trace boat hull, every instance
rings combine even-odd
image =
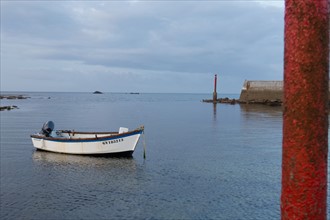
[[[105,136],[98,138],[57,138],[47,137],[35,135],[31,135],[32,141],[35,148],[39,150],[61,153],[71,154],[88,155],[105,155],[107,154],[131,156],[133,153],[143,130],[135,130],[135,131],[122,134],[113,135],[109,136]]]
[[[125,151],[127,152],[111,153],[106,153],[94,154],[96,153],[90,154],[70,154],[72,155],[89,156],[95,157],[118,158],[129,158],[133,157],[133,155],[134,151]],[[36,152],[48,152],[60,154],[67,154],[69,153],[58,152],[54,152],[46,150],[44,150],[36,148]]]

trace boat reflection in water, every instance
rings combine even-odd
[[[55,153],[43,151],[34,151],[33,156],[34,169],[33,176],[33,184],[38,186],[35,194],[33,198],[33,204],[37,204],[37,210],[44,210],[53,211],[57,214],[55,219],[64,219],[67,213],[73,210],[78,210],[76,215],[82,219],[87,218],[91,219],[106,218],[109,214],[108,208],[117,204],[122,204],[126,205],[126,199],[132,195],[132,192],[139,192],[140,188],[141,177],[144,177],[145,169],[132,158],[112,158],[72,155]],[[110,212],[115,212],[111,208]]]
[[[137,165],[135,160],[131,157],[124,158],[108,157],[84,156],[78,155],[62,154],[44,151],[36,150],[33,154],[33,160],[35,164],[39,165],[66,166],[70,167],[71,166],[81,167],[86,168],[90,168],[105,169],[108,171],[112,169],[122,169],[128,172],[133,172],[137,169]]]

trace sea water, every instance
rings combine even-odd
[[[1,105],[17,105],[19,109],[1,112],[1,219],[280,219],[282,120],[281,107],[272,107],[256,105],[235,105],[202,103],[202,99],[210,98],[212,94],[130,94],[108,93],[101,94],[81,93],[37,93],[27,92],[22,94],[32,97],[24,100],[1,100]],[[29,134],[40,131],[43,123],[49,120],[55,121],[55,129],[72,129],[86,131],[116,131],[121,127],[135,128],[145,125],[145,136],[141,138],[132,158],[113,158],[67,155],[34,150]],[[143,140],[146,144],[146,159],[143,158]],[[233,99],[238,95],[228,95]]]

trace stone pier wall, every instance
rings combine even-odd
[[[254,102],[263,102],[267,100],[272,101],[283,101],[283,81],[251,81],[245,80],[240,96],[239,101],[243,103]]]
[[[239,100],[241,103],[245,103],[254,102],[256,103],[268,101],[277,101],[282,102],[283,100],[283,81],[253,81],[245,80],[245,81],[242,88]],[[329,88],[329,99],[330,97],[330,86]]]

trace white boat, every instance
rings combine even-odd
[[[33,144],[36,149],[53,152],[70,154],[89,155],[108,155],[108,154],[116,156],[132,156],[141,134],[145,131],[143,126],[134,130],[130,131],[126,128],[120,127],[119,132],[80,132],[72,130],[58,130],[54,132],[54,123],[51,121],[47,121],[40,132],[31,136]]]

